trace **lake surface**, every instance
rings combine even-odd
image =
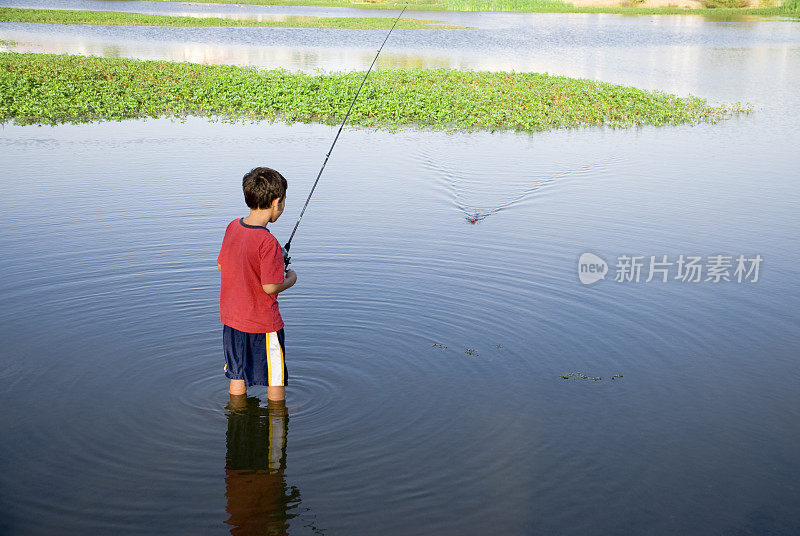
[[[0,249],[0,327],[3,345],[0,363],[0,534],[433,534],[780,534],[800,534],[800,390],[800,296],[796,291],[800,242],[797,127],[800,122],[800,24],[782,19],[722,23],[698,17],[626,17],[598,15],[414,13],[479,29],[393,33],[382,67],[409,65],[546,71],[705,97],[712,102],[751,102],[753,113],[713,125],[617,130],[596,128],[533,134],[344,131],[291,247],[300,282],[279,298],[286,327],[288,378],[286,411],[266,404],[265,388],[251,388],[248,406],[231,408],[223,368],[215,261],[226,223],[244,215],[240,177],[257,164],[275,167],[290,181],[286,212],[270,229],[285,242],[336,131],[328,126],[156,120],[50,127],[5,125],[0,132]],[[30,50],[221,62],[305,70],[366,68],[384,32],[346,31],[60,27],[3,23],[0,36]],[[681,256],[763,258],[757,280],[683,283],[672,265],[668,281],[615,282],[616,265],[622,255],[677,259]],[[578,257],[590,251],[609,263],[607,280],[584,286],[578,279]],[[212,8],[197,4],[113,2],[117,9],[197,12]],[[106,2],[79,2],[87,9],[110,9]]]

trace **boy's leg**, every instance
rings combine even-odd
[[[225,358],[225,364],[224,369],[226,377],[230,378],[229,394],[234,395],[245,395],[247,390],[246,381],[246,372],[247,354],[249,350],[247,343],[247,338],[248,334],[239,331],[229,326],[223,325],[223,347]]]
[[[241,395],[246,394],[246,385],[244,379],[231,379],[230,384],[229,393],[232,395]]]
[[[268,390],[267,395],[269,400],[278,401],[285,400],[285,386],[268,386]]]
[[[279,401],[285,400],[285,388],[287,376],[287,370],[285,360],[284,329],[282,328],[276,332],[266,333],[267,357],[269,364],[269,384],[267,391],[268,400]]]

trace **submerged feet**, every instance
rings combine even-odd
[[[246,387],[245,380],[241,379],[230,379],[230,386],[229,391],[230,395],[242,395],[246,394]]]
[[[281,401],[285,400],[285,386],[268,386],[267,391],[268,399],[271,401]]]
[[[247,391],[245,380],[241,379],[230,379],[230,385],[229,392],[232,397],[237,396],[246,395]],[[285,386],[267,386],[267,396],[269,400],[276,401],[281,401],[285,400]]]

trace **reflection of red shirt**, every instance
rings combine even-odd
[[[252,226],[244,223],[241,218],[231,222],[227,227],[217,261],[221,268],[220,316],[222,323],[240,331],[251,333],[275,332],[284,326],[278,307],[277,296],[263,292],[262,285],[283,283],[285,274],[282,250],[278,240],[264,227]]]
[[[299,501],[288,493],[282,472],[272,473],[261,470],[238,470],[226,469],[226,486],[227,506],[226,511],[231,515],[225,523],[233,526],[230,531],[231,536],[269,535],[284,536],[288,534],[288,520],[298,514],[292,514],[292,508],[297,506]]]

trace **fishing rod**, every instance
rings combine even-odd
[[[308,196],[303,207],[289,239],[284,246],[283,251],[285,266],[286,268],[290,263],[290,258],[288,254],[291,244],[293,238],[321,176],[324,170],[329,158],[355,103],[360,92],[378,58],[382,49],[409,4],[407,2],[394,22],[377,52],[356,93],[334,139]]]

